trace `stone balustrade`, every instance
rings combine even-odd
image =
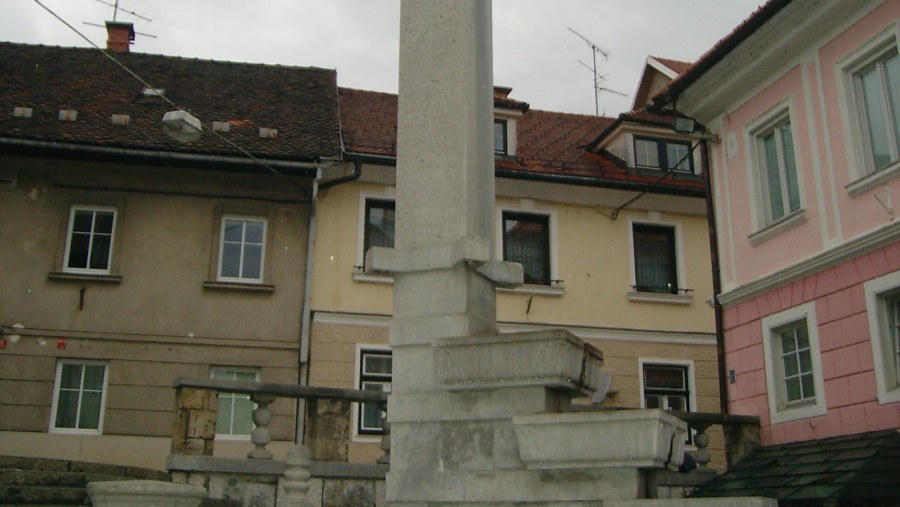
[[[265,448],[272,441],[268,425],[271,420],[269,405],[278,398],[289,398],[306,400],[306,445],[310,448],[314,461],[347,461],[348,446],[350,439],[351,402],[372,403],[386,408],[387,393],[374,391],[212,379],[180,377],[175,380],[176,398],[176,420],[172,438],[171,453],[175,455],[213,456],[214,448],[218,392],[225,392],[249,395],[256,406],[253,416],[255,426],[250,436],[254,448],[248,452],[247,457],[253,459],[272,459],[272,453]],[[387,455],[379,459],[380,464],[389,460]],[[389,445],[385,442],[382,446],[389,453]]]

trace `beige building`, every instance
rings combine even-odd
[[[709,243],[699,155],[690,139],[673,134],[673,119],[636,114],[613,119],[539,111],[509,97],[510,89],[495,89],[496,257],[523,263],[526,284],[516,289],[501,289],[498,295],[498,318],[502,332],[563,327],[600,348],[614,377],[609,405],[626,407],[657,406],[679,410],[719,412],[719,395],[713,310],[707,302],[712,296]],[[364,269],[366,248],[393,245],[396,96],[341,88],[342,132],[345,145],[345,177],[321,186],[318,198],[318,230],[313,262],[309,370],[309,384],[368,389],[389,389],[391,373],[388,334],[392,311],[392,278]],[[378,411],[364,407],[354,412],[351,460],[372,460],[381,453],[376,444],[382,423]],[[711,448],[721,448],[721,434],[714,434]]]
[[[147,88],[95,51],[0,43],[0,60],[19,70],[5,69],[0,78],[0,292],[0,453],[124,464],[163,469],[170,447],[175,405],[174,379],[179,376],[251,379],[291,384],[298,382],[312,185],[324,158],[339,156],[335,72],[328,70],[224,63],[124,53],[117,57],[156,88]],[[251,401],[245,397],[223,394],[219,401],[216,453],[242,457],[249,449]],[[188,142],[178,142],[163,131],[162,118],[182,104],[203,121],[204,133]],[[295,439],[295,402],[282,399],[272,405],[273,450],[280,451]],[[235,144],[251,152],[257,161],[238,152]],[[287,89],[295,100],[284,100]]]
[[[93,50],[0,44],[0,62],[19,62],[0,77],[0,171],[0,449],[6,454],[52,457],[163,468],[173,426],[175,377],[191,376],[366,389],[389,389],[392,372],[387,336],[392,313],[392,278],[364,268],[367,247],[393,245],[397,112],[395,95],[338,88],[333,70],[224,63],[125,53],[118,57],[155,87],[147,88]],[[526,285],[498,293],[498,320],[503,332],[563,327],[600,348],[614,377],[608,405],[718,412],[719,399],[709,246],[700,159],[692,139],[673,134],[674,119],[635,113],[617,119],[539,111],[511,97],[509,88],[495,89],[496,257],[523,263]],[[251,402],[245,397],[223,394],[219,401],[216,454],[241,457],[249,448]],[[354,407],[349,461],[372,461],[381,454],[382,415],[376,407]],[[293,400],[280,399],[272,405],[275,458],[302,432]],[[203,134],[182,133],[180,142],[167,135],[159,120],[181,105],[202,121]],[[654,58],[645,71],[646,88],[655,89],[681,69]],[[714,433],[711,448],[722,448],[720,434]]]

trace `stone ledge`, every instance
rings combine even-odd
[[[204,456],[169,455],[167,459],[167,468],[172,472],[200,473],[244,474],[279,476],[283,475],[285,468],[285,462],[276,460],[231,458]],[[327,479],[368,479],[383,480],[388,470],[388,465],[365,463],[358,463],[319,461],[313,461],[310,466],[310,470],[312,477]]]
[[[584,395],[589,395],[601,385],[602,353],[566,330],[556,329],[527,332],[478,336],[467,336],[438,339],[434,350],[437,375],[444,387],[451,391],[480,390],[504,387],[543,387],[562,390]]]

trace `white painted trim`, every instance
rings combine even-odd
[[[350,326],[373,327],[388,328],[394,318],[390,315],[359,314],[347,313],[327,312],[313,311],[313,324],[340,325]]]
[[[395,187],[386,186],[382,192],[375,192],[362,189],[359,193],[358,206],[356,259],[355,266],[364,266],[364,260],[365,224],[366,201],[369,199],[380,200],[395,201]],[[361,281],[372,281],[370,280],[358,280]]]
[[[747,180],[750,184],[747,190],[749,192],[752,222],[752,231],[757,232],[762,231],[778,222],[778,220],[768,221],[769,196],[763,189],[767,187],[765,180],[765,166],[761,156],[761,136],[769,132],[786,121],[791,124],[792,150],[794,157],[794,166],[797,180],[800,203],[799,211],[806,208],[805,182],[803,167],[804,160],[799,158],[802,150],[797,150],[796,131],[795,125],[799,125],[794,114],[796,107],[793,95],[789,95],[778,102],[772,105],[763,113],[743,126],[743,133],[745,141],[745,167]],[[784,199],[788,199],[788,187],[782,189]],[[787,216],[793,212],[788,211]]]
[[[269,228],[268,225],[268,218],[264,216],[245,215],[233,214],[222,214],[220,220],[218,252],[218,260],[216,268],[216,280],[222,282],[226,282],[254,284],[260,284],[264,282],[266,276],[265,269]],[[225,234],[225,224],[228,219],[239,220],[246,222],[262,222],[263,226],[262,237],[262,243],[260,257],[260,276],[257,278],[241,277],[228,277],[222,275],[222,260],[224,252]],[[242,250],[244,244],[242,240]]]
[[[520,199],[518,205],[500,204],[496,205],[495,220],[495,255],[498,260],[503,260],[503,238],[504,234],[503,223],[503,212],[521,213],[548,216],[549,232],[550,277],[551,281],[560,279],[559,268],[559,251],[557,211],[556,207],[545,207],[536,205],[533,199]],[[526,287],[533,287],[532,284]]]
[[[688,411],[697,413],[698,409],[696,394],[697,389],[695,379],[695,371],[694,360],[690,359],[652,358],[638,357],[638,367],[640,408],[646,408],[645,403],[645,388],[644,383],[643,368],[645,364],[670,366],[687,366],[688,380],[689,402],[690,406]]]
[[[686,289],[690,288],[687,283],[685,263],[683,225],[681,220],[663,220],[661,215],[657,212],[648,212],[646,218],[639,218],[634,215],[628,215],[628,246],[630,277],[630,286],[626,292],[630,294],[634,292],[632,288],[636,285],[635,261],[634,252],[634,237],[633,228],[634,224],[643,224],[673,227],[675,234],[676,275],[679,289]]]
[[[64,434],[93,435],[102,435],[105,417],[105,411],[108,392],[108,387],[109,371],[110,367],[108,362],[92,360],[66,359],[60,358],[57,361],[49,425],[49,433]],[[100,410],[97,429],[59,428],[55,427],[61,381],[61,375],[64,364],[91,365],[100,365],[104,366],[104,376],[100,404]],[[81,400],[79,400],[79,408],[81,405]]]
[[[77,204],[70,207],[66,236],[65,248],[62,263],[62,272],[69,273],[104,275],[109,275],[112,271],[113,259],[116,237],[116,230],[118,226],[119,213],[116,207],[106,206],[80,205]],[[102,211],[113,212],[113,218],[112,230],[110,238],[110,248],[107,261],[107,269],[73,268],[68,266],[74,222],[74,216],[76,211],[89,211],[93,212]],[[93,230],[92,232],[91,244],[93,240]]]
[[[900,402],[900,386],[892,377],[896,377],[896,372],[893,372],[893,361],[888,361],[892,353],[885,342],[888,338],[885,327],[887,316],[882,297],[900,290],[900,270],[869,281],[864,284],[867,312],[877,389],[877,397],[881,405]]]
[[[868,188],[866,184],[869,176],[873,176],[883,171],[874,172],[869,152],[869,144],[867,134],[868,127],[864,124],[863,116],[855,83],[854,74],[888,52],[897,51],[900,44],[900,22],[894,22],[885,29],[874,35],[866,42],[837,61],[834,69],[844,137],[850,183],[847,189],[851,194],[861,192]]]
[[[818,335],[818,325],[815,308],[815,301],[803,304],[763,318],[761,324],[764,353],[768,406],[772,424],[776,424],[823,415],[827,412]],[[774,342],[775,338],[772,331],[782,326],[796,322],[805,319],[809,342],[815,390],[815,399],[813,403],[800,406],[780,408],[780,400],[784,395],[781,386],[783,382],[778,363],[780,346]]]
[[[654,330],[606,328],[582,326],[566,326],[551,324],[545,324],[505,322],[498,322],[498,328],[503,333],[556,329],[565,329],[583,340],[616,341],[639,343],[649,343],[716,346],[715,333],[691,332],[670,332]],[[324,312],[314,312],[313,324],[354,326],[388,328],[393,318],[388,315],[376,315]]]
[[[828,241],[828,215],[825,204],[825,194],[818,138],[820,131],[826,139],[829,130],[821,128],[829,124],[820,125],[815,118],[816,109],[815,102],[815,97],[812,92],[812,80],[820,75],[820,64],[817,51],[809,49],[801,62],[801,74],[804,108],[806,112],[805,124],[808,136],[810,158],[809,163],[813,181],[812,187],[815,197],[815,204],[818,215],[818,227],[820,238],[820,244],[825,245]],[[802,166],[797,168],[799,173],[804,173]],[[833,191],[835,186],[833,184],[828,187]],[[821,81],[816,85],[821,87]],[[810,65],[814,70],[809,70]],[[814,76],[809,76],[811,71]],[[829,175],[833,176],[830,171]]]
[[[802,208],[793,212],[765,227],[751,234],[748,238],[751,245],[755,246],[762,243],[766,240],[777,235],[786,230],[805,222],[807,218],[807,214],[806,209]]]
[[[799,280],[867,252],[891,243],[900,239],[900,221],[895,221],[878,228],[797,263],[756,279],[718,296],[718,299],[723,306],[731,306],[794,281]]]
[[[357,343],[355,349],[354,376],[354,389],[361,389],[361,382],[360,375],[362,352],[392,352],[391,347],[383,344],[369,344]],[[363,443],[377,443],[381,441],[381,435],[360,435],[358,432],[359,403],[354,401],[351,405],[351,441]]]

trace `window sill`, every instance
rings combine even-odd
[[[900,175],[900,159],[883,169],[863,177],[845,186],[850,196],[855,197],[876,186],[894,178]]]
[[[205,289],[220,290],[228,290],[252,292],[263,293],[273,293],[275,290],[275,286],[270,284],[258,284],[244,283],[228,282],[206,281],[202,283]]]
[[[882,405],[900,402],[900,387],[896,387],[886,391],[879,390],[877,397],[879,404]]]
[[[806,221],[806,210],[802,208],[756,232],[752,234],[748,237],[752,246],[756,246],[768,239],[786,230]]]
[[[102,431],[98,429],[86,429],[64,428],[50,428],[48,433],[55,434],[75,435],[90,436],[102,436]]]
[[[630,291],[627,294],[629,301],[669,304],[688,305],[693,302],[693,296],[688,294],[670,294],[643,292]]]
[[[826,415],[826,408],[823,401],[813,400],[809,402],[793,405],[778,409],[775,413],[771,415],[771,420],[772,424],[778,424],[802,419],[806,419],[819,416]]]
[[[564,287],[559,287],[529,284],[525,284],[514,288],[497,288],[497,292],[504,293],[510,293],[534,295],[557,297],[564,295]]]
[[[89,282],[105,284],[120,284],[122,280],[122,276],[89,274],[58,272],[50,272],[48,275],[48,280],[67,282]]]
[[[367,273],[355,272],[352,276],[353,281],[363,283],[392,284],[394,280],[394,277],[390,275],[368,274]]]

